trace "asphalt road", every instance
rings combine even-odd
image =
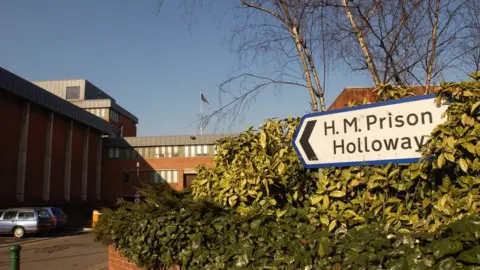
[[[46,235],[28,235],[25,237],[20,239],[13,237],[10,235],[0,235],[0,248],[1,248],[8,245],[25,243],[38,241],[52,238],[53,237],[61,237],[74,235],[79,233],[83,231],[83,229],[69,229],[62,232],[52,232]]]
[[[56,270],[70,269],[95,270],[104,270],[108,269],[107,263],[108,257],[108,251],[107,247],[93,241],[93,236],[89,233],[82,233],[74,235],[53,237],[34,242],[19,243],[22,247],[20,268],[23,270],[45,270],[49,269]],[[9,269],[10,265],[10,255],[7,247],[0,247],[0,269]]]

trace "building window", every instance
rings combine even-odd
[[[155,152],[153,157],[157,158],[164,157],[178,157],[179,155],[179,151],[178,146],[164,146],[160,147],[155,147]]]
[[[196,148],[196,155],[199,156],[208,156],[208,145],[197,145]]]
[[[180,156],[179,153],[178,146],[173,146],[172,149],[172,157],[176,157]]]
[[[178,170],[157,170],[152,172],[152,176],[151,177],[150,182],[155,184],[162,183],[178,183]]]
[[[160,147],[155,147],[154,158],[158,158],[161,157],[160,154]]]
[[[120,149],[118,148],[109,148],[108,155],[109,158],[112,159],[116,159],[120,158]]]
[[[121,133],[120,129],[114,126],[112,126],[112,136],[113,138],[117,137],[121,137]]]
[[[130,173],[129,171],[125,171],[123,175],[123,184],[129,184],[130,180]]]
[[[109,112],[109,119],[115,122],[118,122],[119,120],[119,116],[117,112],[113,110],[110,109]]]
[[[80,99],[80,87],[78,86],[75,86],[71,87],[66,87],[66,98],[67,100],[71,100]]]
[[[130,159],[130,148],[121,148],[120,150],[120,154],[119,158],[122,159]]]

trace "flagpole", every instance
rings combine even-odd
[[[200,118],[201,116],[200,121],[200,135],[203,135],[203,105],[202,94],[203,94],[201,90],[200,91]]]

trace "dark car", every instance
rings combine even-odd
[[[13,208],[11,209],[2,210],[0,214],[0,234],[13,234],[14,237],[20,238],[24,237],[26,234],[43,233],[49,232],[54,227],[52,217],[47,209],[41,208]]]
[[[45,209],[47,209],[52,217],[54,225],[57,230],[61,230],[65,229],[66,226],[68,221],[67,215],[59,208],[57,207],[45,207]]]

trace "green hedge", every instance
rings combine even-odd
[[[187,269],[338,269],[342,268],[395,269],[426,269],[431,266],[441,269],[457,269],[461,266],[480,266],[480,216],[474,215],[439,228],[435,233],[400,234],[382,225],[372,224],[346,231],[329,232],[312,227],[306,214],[302,209],[290,207],[286,209],[283,219],[277,220],[270,215],[260,212],[241,216],[232,211],[225,210],[207,202],[195,201],[186,193],[180,193],[159,186],[146,188],[150,195],[146,194],[147,202],[141,205],[126,203],[117,211],[105,210],[95,229],[97,239],[107,244],[115,243],[127,258],[141,266],[148,267],[161,260],[167,266],[176,263]]]
[[[107,244],[116,243],[126,257],[142,266],[151,266],[160,261],[166,265],[179,264],[188,269],[341,269],[345,268],[392,269],[425,269],[431,266],[440,269],[467,268],[479,265],[480,211],[480,74],[472,75],[473,81],[442,84],[438,97],[447,99],[451,102],[445,123],[437,127],[423,150],[424,155],[430,158],[414,164],[323,169],[323,176],[316,178],[313,172],[302,168],[291,144],[294,129],[299,119],[288,119],[281,121],[268,121],[257,131],[250,129],[239,136],[220,140],[213,168],[200,167],[192,191],[177,192],[165,184],[144,187],[141,191],[147,201],[139,205],[124,202],[118,210],[105,210],[95,229],[96,239]],[[380,100],[396,99],[410,95],[406,89],[395,88],[387,85],[376,89]]]

